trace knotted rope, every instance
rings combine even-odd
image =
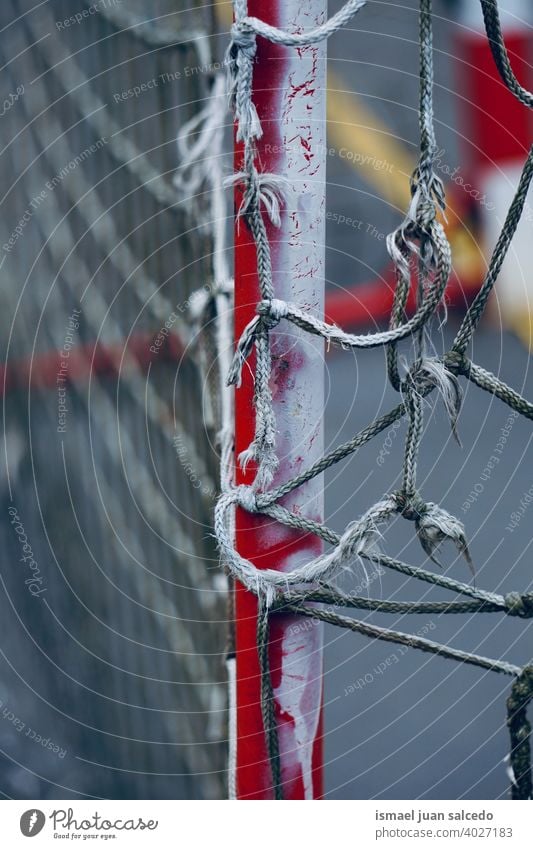
[[[507,700],[508,718],[507,722],[510,734],[511,746],[510,761],[513,778],[512,789],[512,799],[529,800],[533,798],[531,768],[531,752],[530,743],[531,725],[527,718],[527,709],[533,698],[533,665],[524,669],[513,684],[511,694]]]
[[[288,33],[247,15],[247,0],[234,0],[235,20],[227,56],[230,98],[237,126],[237,138],[244,148],[242,169],[226,182],[243,186],[239,213],[249,228],[255,244],[261,297],[256,313],[239,338],[228,374],[228,385],[239,385],[243,365],[256,346],[255,395],[256,426],[253,442],[239,459],[244,465],[253,458],[258,468],[252,486],[227,486],[215,507],[215,531],[224,565],[230,574],[258,597],[258,649],[261,668],[261,697],[264,727],[276,798],[282,798],[281,766],[268,659],[269,615],[287,611],[335,624],[372,638],[389,641],[516,677],[508,705],[512,747],[513,798],[530,798],[529,729],[525,713],[533,692],[533,672],[502,660],[492,659],[340,615],[330,608],[352,608],[395,614],[492,612],[520,618],[533,618],[533,593],[491,593],[422,568],[410,566],[379,551],[381,528],[397,514],[412,522],[424,552],[436,564],[436,550],[446,539],[454,544],[474,571],[462,523],[439,505],[423,499],[417,488],[417,458],[423,431],[424,399],[436,389],[444,401],[455,436],[462,395],[458,377],[466,378],[497,397],[527,418],[533,418],[533,405],[501,381],[467,359],[466,350],[481,317],[519,221],[533,173],[533,148],[529,154],[481,289],[466,314],[450,351],[439,357],[426,356],[425,334],[443,299],[451,268],[451,252],[439,215],[445,208],[443,184],[434,172],[436,145],[433,116],[433,61],[431,0],[420,1],[420,157],[411,179],[411,202],[399,227],[388,237],[387,247],[396,267],[396,286],[389,328],[379,333],[352,335],[291,303],[276,298],[273,285],[270,246],[264,215],[278,228],[286,186],[281,176],[260,172],[254,143],[263,133],[252,95],[257,36],[288,47],[302,47],[327,38],[347,23],[366,3],[352,0],[321,26],[304,33]],[[344,349],[387,348],[387,371],[392,386],[403,396],[400,404],[292,479],[275,488],[269,488],[278,463],[275,440],[276,426],[270,387],[270,331],[283,320]],[[347,526],[342,535],[278,503],[282,497],[348,456],[403,416],[408,418],[401,490],[388,494]],[[236,506],[270,517],[284,525],[315,534],[332,546],[329,551],[289,572],[259,570],[235,549],[231,520]],[[336,578],[362,558],[468,598],[449,602],[393,602],[343,594],[335,585]],[[511,69],[499,25],[497,2],[482,2],[488,36],[502,80],[525,105],[533,106],[533,96],[518,84]],[[399,340],[414,338],[414,358],[401,376],[396,347]],[[404,318],[407,299],[413,280],[417,286],[417,309],[410,319]]]

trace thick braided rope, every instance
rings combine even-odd
[[[254,17],[245,16],[237,18],[232,30],[233,39],[244,39],[248,36],[254,36],[258,35],[274,43],[289,47],[303,47],[318,43],[327,39],[345,26],[366,3],[366,0],[350,0],[335,14],[323,24],[307,32],[299,33],[291,33],[268,24]],[[240,4],[237,0],[234,5],[236,11]]]
[[[253,491],[250,487],[240,486],[227,493],[223,493],[216,504],[214,524],[216,536],[227,568],[234,578],[259,597],[265,598],[268,605],[273,601],[276,591],[300,584],[310,584],[333,577],[365,552],[371,550],[378,536],[378,526],[389,519],[399,509],[395,496],[388,496],[373,506],[359,519],[350,524],[340,538],[336,546],[329,552],[313,559],[288,572],[282,572],[271,569],[257,569],[253,564],[238,553],[228,530],[230,517],[236,504],[253,513],[259,512]]]
[[[526,618],[533,618],[533,593],[521,593],[514,591],[509,592],[505,596],[483,590],[452,578],[417,567],[411,566],[389,556],[371,549],[370,551],[362,551],[360,556],[379,565],[387,567],[404,574],[454,592],[471,597],[478,604],[486,605],[487,611],[504,612],[511,616]],[[331,545],[338,546],[341,539],[339,535],[324,525],[297,513],[292,512],[279,504],[261,507],[259,512],[274,519],[285,526],[304,531],[315,535]],[[407,613],[407,604],[410,612],[417,612],[415,602],[405,602]],[[304,591],[309,600],[314,600],[315,588]],[[402,506],[404,502],[401,494],[396,493],[397,502]],[[326,585],[325,589],[329,592],[339,592]],[[419,502],[423,508],[434,506]],[[412,502],[408,510],[415,512]],[[284,589],[284,597],[288,597],[288,590]],[[343,594],[338,594],[336,598],[342,598]],[[358,598],[350,595],[344,598]],[[375,599],[376,604],[382,603]],[[325,585],[320,584],[323,590]]]
[[[508,406],[526,418],[533,419],[533,404],[525,399],[521,395],[492,373],[475,364],[462,355],[450,350],[443,359],[443,363],[446,369],[453,373],[462,375],[478,386],[501,400]]]
[[[276,424],[272,401],[272,395],[270,387],[271,365],[269,330],[272,325],[263,322],[255,337],[256,355],[254,402],[256,417],[256,427],[254,439],[248,449],[240,455],[240,459],[244,469],[249,461],[255,460],[259,463],[256,478],[256,486],[261,489],[269,485],[277,468],[278,462],[275,447]],[[270,249],[266,228],[259,206],[260,198],[260,189],[257,183],[252,189],[253,197],[249,202],[250,212],[248,219],[256,246],[257,262],[260,289],[263,297],[273,297],[272,271]]]
[[[481,4],[487,36],[494,60],[501,77],[506,86],[520,102],[529,107],[533,107],[533,94],[522,87],[516,78],[512,69],[502,33],[497,0],[481,0]]]
[[[466,541],[464,528],[461,522],[436,504],[424,502],[417,492],[416,479],[418,453],[423,430],[422,397],[419,395],[410,372],[411,382],[407,384],[406,404],[409,417],[409,421],[405,443],[402,489],[396,496],[399,510],[404,518],[414,521],[417,535],[423,549],[430,559],[438,564],[434,553],[445,539],[453,541],[473,571],[471,560]]]
[[[277,732],[277,723],[275,715],[274,696],[270,672],[269,653],[269,616],[268,607],[259,598],[257,625],[257,644],[261,675],[261,704],[262,716],[272,776],[272,782],[275,800],[283,800],[283,791],[278,733]]]
[[[533,419],[533,404],[527,401],[514,390],[490,372],[471,362],[466,375],[469,380],[481,388],[496,396],[510,407],[526,418]]]
[[[511,616],[526,618],[533,618],[533,593],[520,593],[513,591],[503,595],[486,591],[443,575],[420,568],[411,566],[381,553],[372,550],[362,551],[360,556],[375,563],[451,591],[470,597],[474,600],[472,610],[482,605],[487,612],[503,612]],[[260,509],[261,513],[289,527],[314,534],[335,547],[340,543],[341,537],[326,526],[302,515],[292,512],[277,503]],[[383,610],[387,609],[388,601],[361,599],[356,596],[344,595],[332,587],[319,582],[322,591],[330,593],[344,606],[351,598],[354,602],[353,607],[359,606],[355,602],[363,601],[365,605],[384,605]],[[418,602],[403,602],[399,604],[403,612],[418,612]],[[315,588],[303,591],[299,590],[300,597],[317,601]],[[274,598],[295,598],[288,589],[278,589]],[[399,504],[404,504],[397,492],[396,497]],[[421,610],[427,611],[426,603],[422,603]],[[449,603],[441,603],[448,609]],[[422,501],[422,507],[428,507]]]
[[[251,351],[253,343],[261,331],[266,319],[270,322],[276,323],[283,318],[304,330],[346,350],[355,349],[368,349],[387,345],[403,340],[424,326],[442,300],[451,268],[451,256],[448,243],[441,226],[435,224],[433,239],[439,255],[439,268],[437,278],[430,290],[413,316],[403,324],[377,333],[355,335],[349,333],[334,325],[320,319],[288,302],[268,297],[257,305],[258,315],[252,319],[243,331],[237,348],[233,365],[228,379],[231,384],[239,382],[242,365]]]
[[[394,330],[399,326],[404,318],[411,284],[411,278],[410,273],[404,273],[405,268],[409,269],[410,255],[405,246],[399,245],[398,250],[405,261],[400,263],[396,262],[396,280],[389,324],[389,329]],[[390,383],[397,392],[401,390],[401,378],[398,363],[397,346],[396,341],[392,341],[386,350],[387,372]],[[420,306],[420,299],[417,299],[417,310]]]
[[[420,5],[419,27],[420,49],[420,143],[421,155],[418,170],[418,175],[425,185],[431,190],[434,176],[433,169],[433,161],[437,146],[434,129],[433,102],[433,43],[432,20],[432,0],[421,0]]]
[[[292,591],[283,593],[282,597],[277,601],[277,605],[309,602],[328,604],[334,607],[342,607],[394,614],[425,614],[491,612],[499,613],[504,612],[512,616],[522,616],[528,618],[533,618],[533,594],[528,594],[524,596],[512,592],[505,597],[494,594],[494,600],[474,599],[468,601],[444,602],[411,602],[391,601],[348,595],[327,586],[319,589],[307,591]]]
[[[479,667],[510,675],[520,675],[522,671],[521,667],[499,660],[495,660],[439,644],[427,639],[397,631],[384,628],[340,615],[325,609],[307,606],[303,604],[283,604],[283,610],[320,620],[376,639],[399,644]]]
[[[431,279],[436,267],[441,273],[446,268],[446,282],[450,272],[438,243],[445,241],[444,252],[449,253],[449,247],[442,226],[435,221],[437,205],[444,210],[444,189],[441,181],[434,172],[434,160],[437,147],[434,128],[433,101],[433,73],[431,0],[421,0],[419,22],[420,56],[419,122],[420,128],[420,152],[419,161],[411,180],[412,203],[403,222],[397,230],[388,237],[387,246],[396,268],[397,280],[390,320],[390,328],[396,328],[401,324],[410,288],[412,269],[418,265],[418,307],[423,303],[425,290],[435,284]],[[387,369],[390,382],[398,392],[401,387],[396,345],[392,343],[387,351]],[[418,332],[417,346],[419,355],[423,355],[424,323],[416,328]],[[442,291],[437,303],[442,299]]]
[[[407,389],[406,401],[409,419],[407,433],[405,443],[405,451],[403,467],[403,478],[402,487],[406,502],[415,497],[416,493],[416,475],[418,452],[419,445],[422,437],[423,427],[423,421],[422,400],[413,384]]]

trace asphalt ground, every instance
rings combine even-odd
[[[510,685],[507,677],[329,627],[326,631],[325,674],[327,798],[411,798],[415,799],[507,798],[509,781],[504,760],[508,751],[505,704]],[[428,401],[420,464],[420,487],[425,499],[437,502],[464,522],[475,567],[477,586],[502,591],[531,587],[530,545],[533,510],[523,500],[533,484],[530,456],[531,424],[513,417],[503,404],[468,384],[458,427],[462,448],[454,441],[443,404],[434,398]],[[330,43],[330,68],[390,128],[391,140],[403,143],[415,156],[417,140],[417,3],[370,3],[364,17]],[[399,223],[401,211],[372,191],[372,164],[354,169],[338,154],[328,160],[328,285],[333,288],[371,279],[382,272],[388,260],[383,237]],[[331,353],[327,360],[327,441],[330,446],[345,440],[398,401],[387,385],[383,352],[374,350],[357,353]],[[326,506],[331,525],[338,531],[399,484],[405,426],[382,433],[356,455],[327,473]],[[389,617],[372,614],[373,621],[492,657],[526,663],[533,653],[531,626],[494,614]],[[458,14],[458,4],[435,4],[435,110],[438,145],[452,169],[461,163],[469,135],[458,107],[462,84],[454,58],[454,25],[445,17]],[[472,358],[531,397],[530,353],[503,327],[496,298],[473,343]],[[368,596],[409,600],[452,598],[443,592],[389,572],[380,576],[371,565],[357,574],[355,584]],[[428,566],[411,523],[399,518],[384,530],[381,549],[409,563]],[[472,579],[466,565],[451,545],[442,549],[443,572],[463,580]],[[460,316],[450,313],[446,327],[434,326],[431,339],[437,352],[449,345]],[[494,454],[503,435],[502,452]]]

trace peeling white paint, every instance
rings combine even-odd
[[[282,150],[275,171],[283,174],[294,189],[283,216],[282,237],[273,254],[276,296],[296,303],[321,315],[324,310],[326,126],[325,44],[291,51],[286,75],[289,83],[281,92],[279,107]],[[324,369],[324,341],[282,322],[272,335],[274,361],[272,387],[278,426],[277,447],[281,461],[276,483],[291,478],[323,455]],[[312,760],[322,702],[322,659],[323,625],[299,617],[287,617],[283,638],[280,682],[275,688],[275,696],[281,711],[279,729],[284,783],[303,777],[305,799],[313,799]],[[316,26],[326,20],[327,0],[310,0],[304,4],[280,3],[280,27],[293,31]],[[319,477],[286,497],[284,505],[315,519],[323,517],[323,482]],[[319,552],[316,539],[284,559],[278,568],[287,572]],[[271,524],[265,535],[265,545],[287,542],[287,532],[283,528],[277,541],[278,528]]]
[[[301,617],[294,617],[285,630],[282,643],[282,657],[281,684],[273,690],[285,721],[280,726],[280,745],[284,770],[288,777],[296,777],[300,768],[303,780],[305,799],[313,799],[312,768],[313,745],[317,735],[321,706],[323,627],[313,620],[302,621]]]

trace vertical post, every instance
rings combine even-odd
[[[297,49],[278,46],[258,37],[253,79],[253,97],[264,132],[257,145],[258,169],[285,176],[293,192],[285,203],[279,230],[266,222],[272,251],[273,276],[276,298],[290,300],[322,316],[324,303],[325,205],[325,84],[326,44]],[[322,796],[322,625],[290,615],[276,614],[272,616],[269,654],[280,745],[283,789],[285,799],[310,799]],[[277,448],[281,463],[273,485],[292,477],[320,457],[323,451],[324,364],[322,340],[306,335],[284,321],[271,334],[272,359],[272,386],[277,422]],[[239,584],[235,592],[237,678],[237,796],[242,799],[268,799],[273,798],[271,773],[267,755],[260,705],[260,674],[256,642],[257,600]],[[238,507],[236,518],[236,543],[239,553],[259,567],[289,571],[320,553],[322,544],[316,537],[285,528],[264,517],[253,516]],[[240,220],[235,230],[235,339],[254,315],[259,296],[255,246],[245,221]],[[294,33],[317,26],[325,20],[327,0],[248,0],[248,14]],[[254,357],[243,370],[242,386],[236,391],[236,455],[248,447],[254,433],[253,385]],[[286,496],[282,504],[318,521],[323,519],[323,485],[320,477]],[[255,470],[238,468],[235,482],[251,484]],[[236,144],[235,157],[236,170],[242,169],[242,149]],[[241,195],[237,190],[236,204],[240,205]]]

